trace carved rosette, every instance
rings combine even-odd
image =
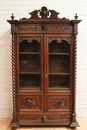
[[[15,39],[14,41],[15,37],[13,33],[12,36],[12,81],[13,95],[13,114],[16,114],[16,71],[15,68],[16,70],[15,65]]]
[[[65,107],[67,103],[66,99],[60,98],[58,99],[52,99],[51,103],[54,108],[61,108]]]
[[[26,41],[30,43],[34,40],[38,41],[38,43],[41,43],[41,37],[18,37],[18,42],[20,43],[25,40],[28,40]]]
[[[29,108],[33,108],[37,106],[38,102],[37,99],[31,98],[26,98],[25,100],[24,98],[23,105],[24,106],[25,106]]]
[[[62,40],[64,40],[68,42],[69,44],[71,42],[71,38],[69,37],[48,37],[48,43],[50,43],[55,40],[57,40],[58,43],[62,43]]]

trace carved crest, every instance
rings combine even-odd
[[[47,9],[48,8],[44,6],[39,10],[35,10],[30,13],[28,13],[32,16],[29,18],[23,18],[19,20],[23,20],[34,19],[51,19],[64,20],[70,20],[65,18],[60,18],[57,16],[61,13],[56,12],[55,10],[51,10]]]

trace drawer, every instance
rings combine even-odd
[[[45,125],[43,126],[47,125],[49,126],[56,125],[69,125],[71,121],[71,114],[67,113],[63,113],[62,115],[62,113],[56,114],[48,113],[50,114],[31,114],[33,115],[29,114],[30,115],[26,114],[19,114],[18,117],[18,121],[20,125]]]
[[[22,95],[18,97],[18,110],[21,111],[41,111],[42,109],[42,97],[43,96],[39,95],[35,96],[37,95],[27,96]]]
[[[61,96],[52,95],[48,95],[47,98],[46,106],[48,107],[46,107],[47,111],[70,111],[70,107],[71,105],[70,100],[71,96],[69,95],[65,96],[67,95],[64,96],[60,95]]]

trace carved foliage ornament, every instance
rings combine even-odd
[[[28,14],[32,15],[31,16],[31,17],[27,19],[28,18],[23,18],[19,20],[23,20],[34,19],[52,19],[65,20],[69,20],[65,18],[60,18],[58,17],[59,13],[54,10],[48,10],[47,7],[43,6],[40,10],[35,10]]]
[[[30,43],[34,40],[38,41],[38,43],[41,43],[41,37],[18,37],[18,42],[20,43],[25,40],[28,40],[26,41]]]
[[[24,98],[23,105],[23,106],[27,106],[29,108],[35,108],[33,107],[37,106],[38,101],[36,99],[32,98],[26,98],[25,100]]]
[[[61,108],[65,107],[67,102],[66,99],[62,98],[58,98],[60,99],[52,99],[51,103],[54,108]]]
[[[57,40],[58,43],[62,43],[62,40],[64,40],[68,42],[69,44],[71,42],[71,38],[69,37],[48,37],[48,43],[50,43],[55,40]]]
[[[24,31],[28,31],[32,30],[36,31],[40,30],[39,31],[47,30],[46,31],[56,30],[63,31],[67,30],[71,30],[71,26],[53,26],[43,25],[41,26],[19,26],[18,29]]]
[[[46,120],[58,120],[67,119],[71,118],[67,115],[55,115],[51,116],[45,116],[46,118]],[[42,120],[43,118],[42,117],[44,116],[31,116],[27,115],[23,115],[18,118],[29,120]]]

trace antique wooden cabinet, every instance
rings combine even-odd
[[[53,10],[49,10],[44,6],[39,10],[35,10],[29,14],[32,16],[29,18],[23,18],[19,20],[15,20],[13,13],[10,20],[6,20],[11,24],[12,44],[12,77],[13,99],[13,118],[11,124],[12,129],[15,129],[20,126],[61,126],[59,125],[66,126],[70,126],[71,128],[75,128],[79,125],[76,120],[76,114],[75,110],[76,104],[76,53],[77,35],[78,31],[77,26],[81,20],[76,19],[78,18],[77,13],[74,20],[70,20],[65,18],[58,18],[59,13]]]

